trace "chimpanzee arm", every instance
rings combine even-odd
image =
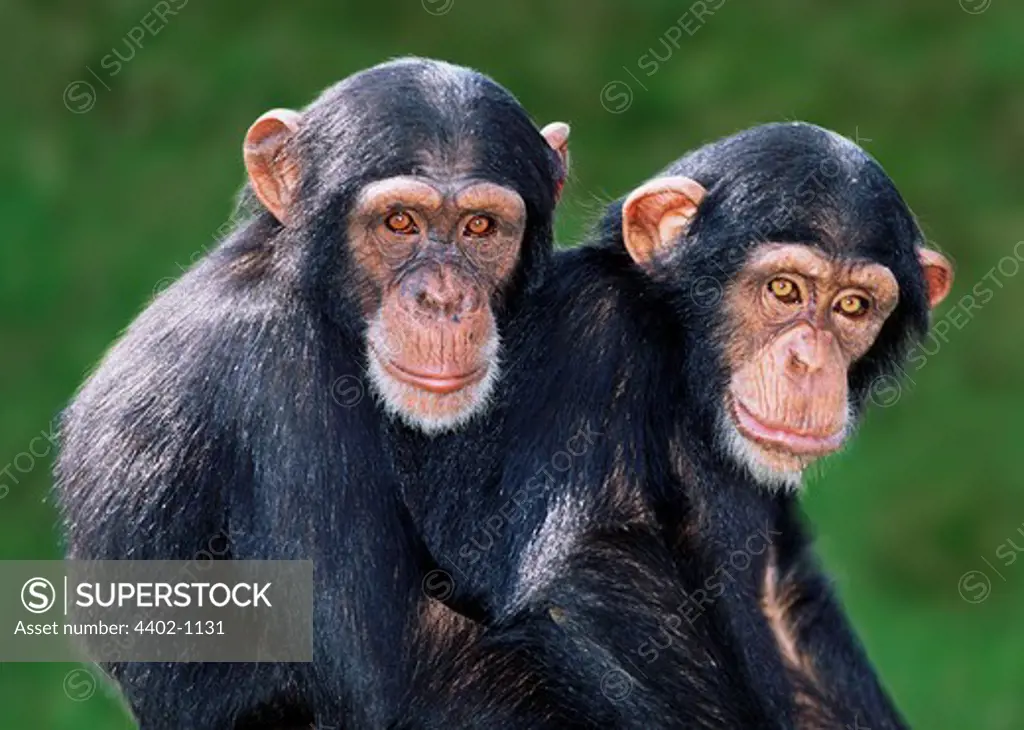
[[[820,701],[828,705],[822,709],[836,719],[836,727],[893,730],[908,727],[880,682],[829,581],[819,568],[795,502],[789,499],[781,519],[783,537],[777,544],[777,566],[770,566],[776,609],[772,618],[780,636],[787,637],[783,643],[787,659],[816,691]]]
[[[227,412],[213,373],[222,362],[213,358],[208,366],[200,354],[226,348],[228,343],[194,332],[189,342],[181,340],[171,323],[180,321],[181,302],[201,297],[179,286],[141,317],[80,392],[62,418],[60,459],[57,468],[57,495],[65,521],[68,556],[75,559],[162,560],[206,560],[235,558],[229,520],[228,495],[247,492],[249,474],[238,458],[238,445],[224,422]],[[293,702],[300,707],[293,676],[297,665],[115,662],[104,667],[119,684],[142,730],[224,730],[249,717],[257,727],[260,712],[275,728],[288,717],[272,708]],[[211,289],[209,281],[200,281],[195,290]],[[297,722],[311,716],[299,710]]]

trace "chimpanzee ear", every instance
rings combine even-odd
[[[541,131],[550,146],[559,156],[562,161],[564,170],[567,174],[569,167],[569,161],[568,140],[571,130],[568,124],[561,122],[554,122],[545,126]]]
[[[689,178],[677,176],[654,179],[634,190],[627,198],[623,206],[623,235],[627,251],[637,264],[647,267],[660,257],[668,253],[680,242],[697,212],[706,192],[700,184]]]
[[[568,175],[570,157],[568,147],[568,140],[571,130],[568,124],[561,122],[554,122],[545,126],[541,131],[550,146],[558,155],[562,164],[562,177],[557,186],[557,195],[560,197],[563,186]]]
[[[937,251],[923,247],[918,249],[918,257],[923,270],[927,291],[927,295],[930,307],[933,309],[941,303],[950,292],[953,282],[954,276],[952,264],[945,256]]]
[[[289,212],[300,177],[300,170],[298,162],[287,144],[298,130],[301,116],[298,112],[285,109],[274,109],[260,116],[250,127],[246,134],[243,149],[244,160],[251,186],[261,203],[283,224],[288,224]]]

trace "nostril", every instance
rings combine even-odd
[[[790,352],[788,363],[788,367],[791,372],[802,375],[807,373],[809,368],[806,362],[795,352]]]
[[[417,305],[422,308],[427,308],[431,303],[431,298],[426,290],[421,290],[416,294],[415,299]]]
[[[457,321],[459,317],[466,312],[465,303],[465,297],[461,296],[453,296],[447,300],[445,308],[447,314]]]

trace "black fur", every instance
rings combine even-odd
[[[900,301],[873,347],[850,371],[851,399],[859,413],[874,379],[895,369],[910,341],[924,333],[929,320],[922,273],[914,250],[924,242],[912,215],[880,166],[851,142],[809,124],[782,124],[759,127],[701,148],[668,167],[665,173],[693,177],[709,191],[676,257],[650,277],[628,259],[621,237],[621,201],[611,206],[592,245],[556,256],[553,273],[512,326],[498,408],[463,433],[430,439],[400,432],[396,454],[407,502],[430,550],[457,585],[449,603],[502,631],[514,632],[524,617],[560,616],[543,627],[568,652],[577,646],[577,666],[626,676],[634,690],[619,701],[616,727],[904,727],[814,561],[793,495],[768,492],[728,456],[718,438],[717,426],[727,375],[721,348],[722,310],[708,304],[707,289],[722,291],[762,240],[809,243],[836,257],[865,257],[890,267],[900,285]],[[801,673],[785,661],[760,604],[770,563],[778,567],[774,587],[797,596],[784,617],[815,672]],[[758,555],[748,540],[764,530],[772,544]],[[597,433],[587,449],[579,449],[581,431]],[[597,698],[593,673],[584,688]]]
[[[332,385],[345,375],[363,378],[365,358],[357,279],[346,242],[346,219],[358,192],[369,180],[430,170],[439,174],[468,160],[480,175],[516,189],[526,202],[528,222],[521,264],[509,289],[502,292],[499,325],[516,311],[530,282],[540,281],[551,254],[551,219],[560,171],[558,160],[520,105],[505,90],[479,73],[415,58],[384,64],[339,82],[306,109],[293,149],[303,167],[298,206],[287,229],[262,208],[146,309],[111,350],[63,415],[57,481],[71,558],[192,559],[216,536],[228,536],[224,559],[314,559],[316,580],[314,664],[117,664],[109,667],[144,729],[207,730],[317,723],[324,727],[381,728],[394,721],[417,663],[412,642],[421,596],[422,550],[408,532],[382,442],[381,414],[369,394],[349,408],[332,400]]]

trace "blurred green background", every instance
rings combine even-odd
[[[561,241],[575,242],[600,207],[692,146],[763,121],[806,119],[858,139],[891,173],[934,243],[957,260],[958,284],[937,315],[954,325],[913,365],[899,398],[873,410],[856,444],[811,483],[806,504],[820,534],[820,550],[886,683],[916,728],[1008,730],[1024,728],[1024,560],[1016,561],[1015,545],[1024,546],[1024,336],[1024,277],[1012,250],[1024,237],[1024,4],[1010,0],[874,0],[845,4],[797,0],[705,0],[715,13],[698,19],[701,3],[680,2],[409,0],[279,3],[174,1],[155,6],[179,11],[161,23],[150,0],[91,0],[86,3],[6,0],[0,10],[3,43],[0,164],[0,409],[0,559],[57,557],[61,553],[49,491],[50,446],[37,438],[107,346],[157,290],[212,244],[242,181],[240,143],[247,125],[268,107],[305,105],[328,83],[397,54],[429,55],[480,68],[511,88],[541,123],[564,119],[572,124],[573,177],[558,221]],[[74,665],[0,665],[0,728],[74,729],[131,727],[113,692],[101,685],[93,695]],[[985,281],[994,295],[966,321],[952,310],[957,299]]]

